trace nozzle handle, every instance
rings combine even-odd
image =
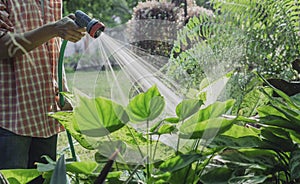
[[[98,38],[96,37],[100,36],[101,32],[103,32],[105,28],[104,24],[95,19],[92,19],[86,14],[80,10],[77,10],[75,13],[75,18],[76,16],[75,22],[78,26],[82,27],[86,27],[87,32],[94,38]]]
[[[75,22],[79,25],[77,26],[83,27],[87,27],[88,23],[91,22],[92,19],[86,14],[80,10],[77,10],[75,13],[75,18],[76,16]]]

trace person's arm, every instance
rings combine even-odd
[[[81,28],[70,18],[74,18],[70,16],[71,17],[65,17],[58,21],[53,23],[50,23],[36,29],[20,34],[8,33],[0,38],[0,59],[16,57],[32,50],[46,42],[50,39],[58,36],[64,39],[72,42],[76,42],[82,38],[85,34],[85,28]]]

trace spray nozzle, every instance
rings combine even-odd
[[[78,26],[82,27],[86,27],[87,32],[88,32],[91,37],[95,38],[99,37],[102,32],[104,31],[105,27],[105,25],[101,22],[95,19],[90,18],[90,17],[80,10],[77,10],[75,13],[75,18],[76,16],[75,22]]]

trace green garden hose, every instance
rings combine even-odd
[[[58,78],[59,96],[59,103],[62,108],[65,104],[65,100],[64,97],[61,92],[63,92],[63,62],[65,50],[66,46],[68,41],[67,40],[63,40],[60,50],[59,58],[58,63]],[[68,140],[71,152],[72,158],[68,160],[74,161],[77,161],[74,145],[73,143],[71,134],[67,131],[66,130],[67,134]]]
[[[65,104],[64,96],[60,93],[63,91],[63,62],[65,50],[66,46],[68,41],[67,40],[63,40],[60,50],[58,65],[58,81],[59,93],[60,91],[59,96],[59,102],[62,108]]]

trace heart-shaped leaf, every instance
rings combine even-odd
[[[136,96],[132,99],[128,105],[127,110],[128,114],[130,118],[133,122],[139,122],[152,120],[158,117],[162,112],[164,108],[165,104],[164,98],[161,95],[156,86],[153,86],[144,93],[142,93]]]
[[[80,97],[80,101],[78,106],[74,110],[75,119],[77,122],[81,132],[86,135],[93,137],[99,137],[104,136],[121,128],[127,123],[129,119],[124,108],[120,105],[116,103],[111,100],[101,97],[91,99],[84,97]]]
[[[195,99],[186,99],[177,105],[176,110],[176,114],[179,118],[180,121],[185,119],[187,118],[198,111],[203,103],[201,100]]]

